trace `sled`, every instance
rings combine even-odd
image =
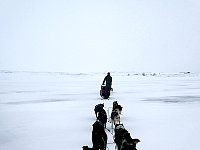
[[[107,99],[111,96],[109,95],[112,95],[113,91],[112,87],[109,93],[106,92],[106,85],[101,85],[100,95],[103,99]]]

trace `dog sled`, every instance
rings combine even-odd
[[[100,94],[100,95],[103,99],[107,99],[111,96],[109,95],[112,95],[113,91],[113,88],[111,88],[109,92],[108,90],[107,92],[106,85],[101,85]]]

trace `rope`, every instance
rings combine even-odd
[[[109,149],[106,142],[105,141],[102,136],[102,139],[104,143],[105,146],[105,142],[106,144],[106,148],[109,150]]]

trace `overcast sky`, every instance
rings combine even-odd
[[[124,71],[132,71],[171,72],[187,71],[196,72],[200,72],[200,0],[0,0],[0,70],[53,71],[77,72]]]

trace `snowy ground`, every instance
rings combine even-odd
[[[99,94],[100,86],[105,74],[77,74],[55,73],[11,72],[2,71],[0,73],[0,150],[81,150],[83,145],[92,146],[91,137],[92,125],[95,121],[95,117],[93,109],[96,104],[104,102],[106,111],[112,106],[112,102],[117,100],[123,107],[123,111],[121,116],[122,122],[133,138],[138,138],[142,141],[137,146],[137,150],[200,150],[200,145],[199,141],[200,137],[200,76],[197,74],[163,74],[156,76],[149,75],[145,76],[133,74],[129,76],[125,73],[112,73],[113,79],[113,87],[114,91],[113,95],[109,101],[101,100]],[[109,150],[114,150],[114,144],[108,144]],[[112,136],[108,131],[109,142],[113,141]],[[110,129],[110,123],[106,126]]]

